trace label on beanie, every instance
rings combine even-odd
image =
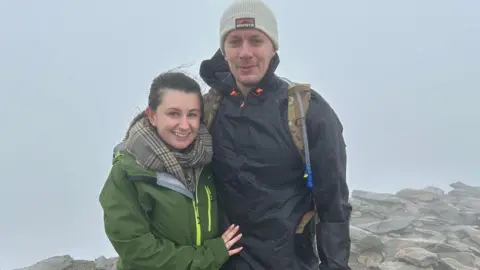
[[[248,17],[250,18],[237,18],[235,21],[235,27],[238,28],[255,28],[255,18],[254,18]]]

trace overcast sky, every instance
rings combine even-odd
[[[197,76],[200,62],[218,49],[218,22],[222,11],[230,1],[207,0],[147,1],[84,0],[80,1],[36,1],[0,0],[0,120],[1,124],[0,157],[1,184],[0,193],[0,270],[26,266],[55,255],[70,254],[76,258],[93,259],[101,255],[114,256],[114,252],[104,234],[102,216],[98,196],[111,165],[112,149],[122,137],[129,122],[136,112],[146,105],[150,82],[158,73],[181,65],[192,64],[190,71]],[[281,63],[277,73],[292,80],[310,82],[334,107],[344,124],[348,151],[348,180],[351,188],[395,193],[401,188],[434,185],[448,190],[449,183],[457,181],[480,185],[480,66],[480,0],[333,1],[305,0],[267,0],[278,16]]]

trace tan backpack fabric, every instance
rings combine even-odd
[[[293,141],[303,160],[305,163],[304,134],[306,130],[302,123],[306,123],[301,119],[306,117],[306,113],[309,107],[311,95],[311,84],[295,83],[288,81],[289,85],[288,90],[288,125]],[[209,130],[215,118],[216,113],[221,102],[223,95],[217,90],[212,87],[204,97],[204,122]],[[301,234],[309,221],[316,215],[316,211],[313,210],[306,213],[301,219],[296,229],[296,234]],[[304,107],[300,106],[300,102]]]

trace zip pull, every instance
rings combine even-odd
[[[262,92],[263,94],[263,89],[261,88],[257,88],[257,89],[254,94],[257,96],[259,96]]]

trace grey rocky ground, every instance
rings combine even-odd
[[[440,189],[433,187],[429,187],[422,189],[403,189],[394,194],[377,193],[359,190],[352,191],[351,201],[354,208],[352,216],[351,232],[352,240],[351,269],[356,270],[376,269],[381,270],[471,270],[480,269],[480,187],[473,187],[460,182],[451,184],[452,190],[447,193]],[[93,261],[75,260],[71,256],[65,255],[50,258],[21,270],[111,270],[116,259],[100,257]]]

